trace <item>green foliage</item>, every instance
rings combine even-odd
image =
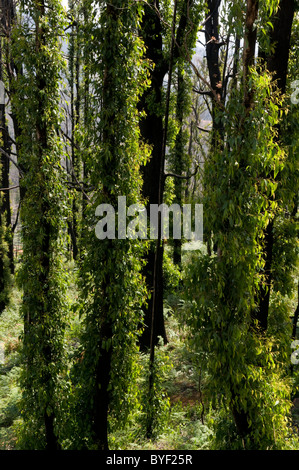
[[[273,50],[274,44],[271,44],[271,31],[273,30],[274,26],[273,22],[280,6],[280,0],[265,0],[259,3],[259,15],[257,23],[258,35],[259,46],[264,53],[271,53]]]
[[[201,359],[211,377],[212,392],[216,402],[228,407],[234,414],[245,413],[248,429],[248,441],[244,441],[246,448],[283,448],[288,429],[286,419],[290,410],[290,389],[280,364],[281,355],[289,334],[289,328],[280,331],[281,350],[275,353],[273,346],[278,340],[268,332],[266,337],[260,336],[255,328],[252,316],[255,306],[256,296],[263,282],[264,261],[263,256],[264,230],[279,211],[278,205],[274,197],[277,187],[276,175],[282,170],[285,154],[275,139],[281,99],[272,87],[270,77],[260,70],[259,74],[252,72],[249,85],[255,92],[254,106],[250,113],[246,113],[238,93],[231,96],[226,110],[225,129],[227,140],[224,152],[215,150],[205,168],[206,190],[204,200],[206,216],[205,229],[213,234],[213,241],[217,247],[217,255],[194,256],[193,262],[187,268],[185,281],[186,297],[189,301],[187,320],[192,332],[192,343],[197,351],[202,351]],[[273,323],[273,335],[277,332]],[[284,310],[285,323],[287,318]]]
[[[144,382],[143,382],[141,399],[142,407],[140,418],[141,422],[141,428],[146,436],[148,429],[150,425],[151,433],[150,438],[154,440],[157,436],[166,425],[169,412],[170,403],[165,390],[165,378],[172,366],[169,360],[169,356],[164,352],[162,348],[157,348],[155,355],[154,363],[149,362],[147,356],[145,356],[146,362],[143,367],[146,372]],[[152,387],[149,387],[150,380],[152,380]]]
[[[163,278],[165,293],[166,296],[176,291],[179,285],[181,278],[181,273],[178,267],[174,264],[170,254],[169,250],[165,249],[163,257],[163,274],[164,274]]]
[[[4,308],[10,303],[12,284],[12,279],[10,267],[10,262],[8,256],[8,240],[7,242],[8,234],[8,229],[5,223],[5,214],[1,213],[0,216],[0,316]],[[3,194],[0,193],[0,212],[2,202]],[[1,173],[1,167],[0,170]]]

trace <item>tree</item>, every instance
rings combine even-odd
[[[166,36],[164,23],[168,18],[163,19],[162,6],[157,2],[149,2],[145,7],[140,32],[146,48],[146,57],[154,66],[151,71],[150,80],[151,86],[143,93],[138,106],[144,113],[140,128],[143,140],[151,147],[151,158],[142,170],[143,180],[143,196],[147,201],[148,207],[152,204],[162,204],[164,189],[164,177],[167,137],[168,105],[170,94],[166,95],[163,89],[163,83],[165,76],[169,72],[169,88],[171,84],[172,71],[179,57],[184,57],[186,61],[194,46],[198,22],[198,5],[192,1],[175,2],[173,13],[172,24],[169,28]],[[143,350],[150,347],[152,333],[154,345],[160,336],[166,344],[167,338],[164,322],[163,311],[163,245],[162,240],[160,244],[150,244],[146,257],[146,263],[144,271],[149,294],[145,308],[145,327],[140,343]],[[154,331],[150,331],[153,324]],[[168,9],[167,3],[164,9]]]
[[[76,372],[80,409],[78,413],[83,440],[78,445],[105,451],[108,447],[108,422],[113,413],[117,413],[119,424],[127,417],[136,372],[135,365],[139,327],[142,322],[141,305],[144,301],[143,282],[140,274],[142,246],[138,240],[127,238],[120,226],[116,224],[115,239],[106,238],[97,240],[95,232],[97,209],[102,204],[110,204],[116,211],[119,195],[126,197],[127,206],[139,202],[141,188],[140,165],[145,163],[149,151],[140,142],[139,119],[137,111],[137,103],[144,88],[148,84],[147,75],[142,58],[144,51],[142,43],[135,33],[140,24],[141,16],[141,7],[138,3],[125,0],[115,0],[104,5],[100,3],[96,5],[92,15],[99,16],[99,22],[90,24],[88,34],[94,39],[89,43],[90,57],[88,64],[90,85],[93,92],[90,98],[92,105],[92,114],[87,132],[92,143],[93,158],[88,161],[87,170],[93,190],[87,205],[83,240],[85,249],[80,270],[80,285],[84,323],[82,338],[82,362],[77,363]],[[118,217],[123,217],[119,211]]]
[[[240,446],[253,449],[266,448],[280,448],[288,432],[283,416],[288,414],[290,407],[288,384],[276,357],[287,358],[288,350],[285,345],[277,349],[273,346],[277,332],[272,329],[267,335],[261,333],[260,325],[255,316],[257,298],[269,289],[267,274],[267,245],[264,235],[281,208],[275,195],[279,195],[278,182],[284,166],[285,150],[278,138],[277,128],[281,121],[282,95],[273,83],[270,74],[257,64],[255,58],[257,35],[262,32],[270,11],[277,11],[277,2],[261,3],[249,0],[244,18],[244,46],[242,80],[238,87],[231,89],[225,107],[217,118],[223,125],[224,145],[217,145],[211,148],[211,155],[205,164],[204,177],[204,208],[208,214],[205,227],[217,248],[217,254],[202,255],[191,267],[187,283],[189,298],[198,299],[190,302],[191,315],[189,320],[196,345],[201,347],[203,361],[212,375],[214,396],[222,395],[220,401],[228,406],[234,419],[235,425],[241,439]],[[271,403],[277,400],[281,403],[281,414],[275,412]],[[287,327],[279,337],[288,335]],[[255,27],[258,18],[260,22],[260,29]],[[257,396],[264,396],[264,401],[257,400]],[[289,319],[284,316],[284,321],[290,324]]]
[[[181,207],[185,197],[188,181],[191,176],[191,169],[193,164],[189,143],[193,136],[189,135],[188,123],[187,120],[190,114],[191,106],[191,85],[192,87],[190,65],[184,63],[184,59],[180,59],[177,64],[177,77],[176,104],[175,117],[178,130],[174,140],[173,148],[171,154],[168,158],[168,164],[173,172],[174,176],[174,191],[175,197],[173,202],[177,204]],[[182,239],[173,239],[173,258],[174,264],[181,268],[182,266]]]
[[[42,0],[33,0],[28,2],[21,2],[20,13],[23,22],[15,26],[13,50],[14,58],[18,67],[24,66],[24,74],[16,79],[13,85],[14,92],[12,98],[20,135],[18,135],[19,153],[19,160],[25,171],[21,182],[23,193],[21,213],[22,227],[23,257],[20,281],[23,292],[22,310],[24,321],[23,350],[24,369],[22,378],[24,427],[23,438],[27,448],[45,448],[49,450],[60,449],[58,426],[59,406],[57,399],[59,377],[62,371],[64,293],[65,284],[61,262],[63,219],[62,195],[63,191],[61,183],[62,175],[61,163],[62,145],[57,135],[60,126],[59,93],[60,72],[63,67],[60,48],[60,39],[63,29],[63,10],[59,1],[53,0],[50,5]]]

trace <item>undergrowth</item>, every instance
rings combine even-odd
[[[111,418],[111,431],[109,437],[110,450],[202,450],[225,449],[242,449],[242,443],[237,434],[232,418],[226,410],[213,405],[209,392],[210,377],[202,370],[199,358],[188,347],[187,332],[180,321],[180,312],[183,304],[180,299],[180,290],[178,286],[177,291],[169,291],[165,303],[165,314],[168,339],[168,345],[157,347],[156,354],[159,365],[159,383],[156,404],[156,415],[155,432],[151,440],[146,438],[143,423],[146,412],[146,399],[133,413],[126,428],[117,429],[117,415]],[[21,346],[20,337],[23,327],[19,312],[21,294],[15,287],[11,303],[0,317],[0,450],[18,449],[17,437],[21,421],[21,413],[18,405],[21,397],[18,381],[21,368]],[[76,303],[76,288],[74,280],[70,275],[69,296],[70,311],[65,339],[66,358],[71,368],[73,357],[78,347],[81,321],[72,306]],[[141,375],[140,380],[140,397],[146,384],[146,371],[149,358],[147,354],[140,354]],[[293,407],[293,424],[295,435],[299,428],[299,416],[298,407]],[[289,448],[298,449],[298,440],[290,435]],[[298,383],[298,366],[294,366],[293,381]],[[294,395],[294,403],[299,404],[297,395]],[[73,271],[73,264],[68,268]]]

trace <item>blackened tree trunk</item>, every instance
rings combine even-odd
[[[60,168],[62,143],[57,135],[61,124],[59,116],[60,95],[59,90],[59,75],[63,67],[60,54],[60,36],[62,32],[62,13],[54,2],[50,9],[45,0],[31,0],[20,5],[21,14],[24,19],[24,24],[15,25],[16,31],[22,40],[20,45],[13,47],[14,59],[19,68],[23,63],[26,80],[19,80],[19,76],[12,76],[13,91],[12,102],[15,110],[18,127],[19,160],[27,176],[19,181],[22,189],[22,203],[21,207],[23,254],[19,280],[24,293],[21,306],[24,322],[23,346],[22,350],[24,369],[21,379],[23,399],[24,438],[30,437],[27,445],[52,451],[60,449],[56,418],[59,405],[57,398],[58,379],[62,372],[64,322],[63,318],[65,286],[62,269],[61,249],[65,215],[62,206],[61,193],[62,189]],[[28,35],[23,32],[29,24],[33,34]]]
[[[273,19],[273,28],[270,32],[271,45],[273,45],[273,50],[270,55],[263,51],[260,52],[260,56],[263,60],[268,69],[273,75],[273,80],[277,80],[277,86],[282,95],[286,92],[286,87],[290,47],[291,33],[295,9],[295,0],[281,0],[278,11]],[[254,316],[257,321],[262,331],[266,331],[268,326],[269,307],[271,290],[272,278],[273,248],[275,243],[274,230],[274,220],[271,220],[265,232],[264,252],[265,266],[264,270],[265,278],[265,283],[261,285],[257,302],[257,307]],[[278,132],[277,139],[281,140],[281,133],[278,127]]]
[[[79,155],[76,134],[77,127],[80,119],[80,54],[79,33],[78,28],[79,16],[73,0],[69,1],[69,10],[72,20],[69,44],[69,73],[70,103],[71,135],[70,143],[71,147],[70,151],[71,155],[71,171],[72,184],[76,187],[78,179],[80,181],[80,157]],[[72,216],[69,222],[69,229],[72,245],[72,250],[73,258],[76,260],[78,256],[78,245],[80,209],[81,205],[80,201],[81,191],[74,190],[72,205]]]
[[[152,147],[151,158],[143,169],[143,195],[147,200],[147,212],[149,215],[149,208],[151,204],[159,204],[159,182],[161,167],[161,162],[163,158],[163,106],[162,91],[163,81],[168,69],[168,64],[163,55],[163,33],[160,19],[150,6],[145,6],[145,12],[141,29],[141,33],[147,50],[147,58],[151,60],[155,66],[151,73],[151,86],[143,95],[139,107],[145,111],[146,115],[142,120],[140,126],[142,139]],[[150,347],[152,315],[153,307],[152,303],[155,298],[153,332],[155,345],[161,335],[165,344],[167,341],[163,312],[163,252],[161,248],[156,258],[156,243],[153,242],[150,246],[146,258],[146,264],[144,273],[150,296],[148,299],[148,303],[145,307],[145,315],[144,319],[145,327],[140,341],[141,349],[147,349]],[[155,261],[157,264],[156,271],[158,291],[154,293],[154,281]]]
[[[184,141],[184,102],[185,97],[184,94],[185,89],[184,78],[181,66],[179,63],[177,74],[178,74],[177,83],[177,94],[176,117],[179,128],[175,143],[174,154],[174,162],[173,169],[175,174],[182,176],[185,169],[184,160],[184,152],[185,148]],[[173,263],[181,268],[182,254],[182,239],[174,239],[173,244]],[[183,180],[180,178],[174,178],[175,196],[175,202],[181,207],[182,203],[183,189]]]
[[[0,145],[2,149],[0,159],[0,248],[0,315],[9,302],[10,279],[10,275],[13,271],[13,241],[11,229],[11,213],[9,183],[10,158],[10,142],[6,120],[6,105],[5,103],[6,97],[4,81],[4,71],[5,53],[4,49],[5,45],[6,25],[8,11],[6,2],[2,1],[0,4],[0,23],[1,27],[0,50],[0,76],[1,86],[0,119]]]
[[[1,25],[1,31],[5,39],[1,39],[0,52],[0,79],[3,83],[4,88],[4,72],[6,59],[5,56],[8,50],[9,44],[8,38],[11,26],[10,15],[11,17],[11,1],[7,0],[2,0],[0,5]],[[8,254],[10,262],[10,268],[13,275],[14,271],[13,240],[11,229],[11,214],[10,191],[5,191],[2,200],[2,210],[5,219],[6,233],[6,237],[8,245]],[[3,149],[8,156],[11,152],[11,141],[6,120],[6,114],[5,91],[4,94],[4,101],[0,103],[0,122],[1,144]],[[2,179],[1,183],[1,187],[8,188],[9,186],[10,163],[8,158],[3,154],[1,154]]]
[[[243,71],[244,93],[244,105],[249,113],[253,104],[253,100],[254,92],[249,86],[248,81],[250,73],[250,67],[254,64],[256,48],[257,34],[257,29],[255,26],[255,21],[257,20],[259,8],[259,0],[247,0],[247,6],[245,24],[244,50]]]
[[[193,1],[187,0],[182,3],[180,12],[178,12],[177,28],[172,30],[173,51],[170,61],[165,55],[165,48],[163,42],[163,25],[159,9],[159,2],[151,1],[149,5],[145,5],[143,20],[140,30],[146,49],[146,57],[154,64],[154,68],[151,72],[151,85],[143,95],[138,107],[145,112],[146,116],[142,119],[140,127],[142,138],[152,149],[150,160],[143,169],[143,196],[147,199],[148,207],[152,204],[161,204],[163,200],[163,187],[161,193],[161,171],[164,171],[165,147],[164,136],[167,140],[167,128],[165,135],[164,118],[167,120],[163,95],[163,81],[170,68],[170,62],[174,66],[179,57],[183,57],[190,52],[185,49],[196,30],[196,20],[191,24],[190,19],[192,15]],[[153,338],[156,345],[160,336],[166,344],[167,340],[163,314],[163,243],[156,254],[156,243],[149,247],[144,273],[150,296],[145,307],[145,315],[144,319],[145,327],[140,343],[142,349],[150,348],[151,328],[150,324],[154,324]],[[152,302],[155,298],[154,313],[154,322],[152,322]],[[188,39],[184,36],[188,28]]]
[[[48,295],[48,287],[50,271],[51,243],[51,236],[52,228],[49,220],[49,216],[51,209],[49,202],[44,196],[44,194],[40,194],[42,201],[42,217],[40,221],[44,235],[41,252],[41,265],[39,285],[43,286],[44,292],[40,299],[47,299]],[[41,67],[36,74],[36,83],[38,92],[37,96],[38,104],[37,108],[38,112],[36,122],[36,138],[39,153],[38,157],[41,168],[43,163],[44,153],[49,147],[49,142],[48,131],[44,113],[46,112],[43,94],[47,92],[47,84]],[[58,450],[60,447],[54,428],[55,415],[53,411],[49,412],[46,408],[44,414],[44,419],[46,438],[46,450]],[[36,49],[38,54],[42,48],[46,46],[46,42],[44,28],[36,21]],[[52,351],[50,345],[45,345],[43,353],[47,364],[51,364],[52,360]],[[39,12],[41,19],[45,14],[45,4],[43,0],[40,2],[36,2],[36,7]],[[44,386],[53,380],[48,370],[44,378]],[[40,311],[46,313],[45,304],[42,302],[40,306]],[[45,193],[49,189],[45,186]]]
[[[245,22],[244,47],[243,66],[244,96],[244,106],[246,113],[249,113],[253,105],[254,95],[253,91],[249,90],[249,86],[248,81],[250,72],[250,68],[254,63],[256,45],[257,35],[256,29],[254,28],[254,24],[258,16],[259,6],[258,1],[254,0],[247,0],[247,6]],[[248,413],[245,409],[240,408],[235,405],[236,400],[234,398],[235,393],[232,388],[232,400],[231,407],[234,420],[239,434],[242,438],[247,436],[251,439],[249,418]]]

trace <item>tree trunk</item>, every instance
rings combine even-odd
[[[207,16],[208,20],[205,25],[206,51],[207,63],[208,67],[210,84],[215,93],[212,100],[212,122],[213,124],[212,149],[218,141],[219,137],[223,137],[222,126],[221,120],[216,119],[218,106],[222,102],[223,96],[222,97],[223,86],[220,68],[219,57],[219,51],[222,44],[219,40],[219,16],[220,0],[208,0],[208,11]]]
[[[5,191],[3,195],[2,204],[2,210],[5,215],[5,225],[7,229],[6,237],[8,244],[8,255],[10,263],[10,268],[12,275],[14,271],[13,238],[11,230],[11,214],[10,191]],[[11,151],[11,140],[10,140],[8,127],[6,121],[6,105],[5,102],[0,103],[0,114],[1,138],[4,151],[10,156]],[[9,0],[2,0],[0,10],[2,18],[0,19],[4,37],[8,37],[10,30],[10,25],[11,5]],[[2,178],[1,187],[7,188],[10,186],[9,182],[10,164],[9,160],[1,153]],[[5,62],[5,53],[9,47],[8,45],[5,52],[3,41],[1,39],[0,54],[0,81],[4,80],[3,70]],[[4,100],[6,99],[4,95]]]
[[[179,130],[176,138],[174,152],[174,163],[173,168],[174,174],[180,175],[181,177],[186,166],[184,160],[185,150],[183,133],[184,134],[184,100],[186,99],[184,77],[181,64],[178,64],[177,93],[176,118],[179,126]],[[182,239],[173,239],[173,261],[176,266],[181,267],[182,257]],[[181,178],[174,178],[175,197],[175,201],[180,207],[182,206],[183,190],[183,182]]]
[[[150,88],[146,90],[139,105],[140,109],[145,110],[146,116],[141,120],[140,127],[142,137],[145,142],[152,146],[151,159],[142,169],[143,181],[143,196],[148,200],[147,209],[149,215],[149,209],[151,204],[160,204],[159,195],[159,185],[161,166],[163,155],[163,125],[162,92],[163,80],[168,69],[168,65],[163,58],[162,29],[161,22],[157,15],[149,6],[145,6],[145,12],[141,29],[141,33],[147,49],[147,58],[151,60],[155,65],[154,69],[151,73],[151,84]],[[144,321],[145,327],[140,342],[140,347],[144,350],[150,347],[152,316],[152,305],[153,299],[155,296],[154,316],[155,316],[153,336],[156,345],[160,335],[166,344],[167,339],[164,322],[163,309],[163,251],[160,249],[157,259],[155,254],[156,246],[154,242],[150,244],[148,253],[146,257],[146,264],[144,270],[146,281],[150,295],[145,311]],[[154,294],[154,282],[155,258],[158,265],[156,270],[158,291]]]
[[[243,69],[244,93],[244,105],[248,112],[250,111],[252,105],[254,93],[254,90],[250,90],[248,84],[248,80],[250,72],[250,67],[254,64],[257,36],[257,29],[255,26],[255,21],[257,20],[259,7],[259,0],[247,0],[247,6],[245,24],[244,50]]]
[[[76,149],[75,129],[79,121],[79,108],[80,110],[79,102],[79,65],[78,36],[77,25],[72,24],[71,29],[69,45],[69,66],[70,76],[69,85],[70,89],[71,129],[71,157],[72,177],[72,181],[75,186],[77,177],[79,180],[78,163],[78,157]],[[71,240],[73,257],[76,261],[78,254],[78,246],[77,242],[78,236],[78,215],[79,207],[77,190],[74,191],[72,206],[72,216],[69,222],[69,229]],[[76,14],[75,11],[74,2],[70,0],[69,4],[70,16],[75,19]]]
[[[34,395],[36,384],[29,374],[36,374],[36,368],[41,367],[39,386],[46,392],[42,402],[37,404],[39,419],[43,420],[47,450],[59,450],[60,446],[54,427],[55,416],[54,405],[55,382],[56,378],[52,373],[50,365],[57,359],[56,349],[58,340],[53,343],[53,333],[48,327],[48,321],[51,314],[51,296],[54,295],[50,291],[52,271],[52,259],[55,255],[51,246],[57,235],[56,228],[53,228],[51,212],[53,208],[49,199],[49,194],[51,192],[48,172],[43,171],[45,167],[45,152],[51,153],[51,145],[49,141],[49,125],[45,118],[47,111],[46,99],[50,78],[46,79],[43,70],[43,61],[35,70],[36,108],[36,114],[34,118],[34,133],[32,137],[35,144],[34,155],[27,167],[28,173],[36,184],[36,193],[31,201],[31,187],[27,186],[23,203],[26,204],[28,196],[31,206],[33,201],[40,204],[35,220],[40,230],[41,238],[35,240],[35,244],[31,244],[30,236],[33,232],[26,233],[26,227],[23,234],[24,244],[28,243],[24,251],[27,260],[37,259],[40,267],[33,272],[34,282],[24,286],[24,306],[27,312],[24,321],[24,349],[26,353],[26,362],[28,370],[28,377],[26,386],[30,393]],[[35,47],[36,53],[40,58],[41,51],[47,44],[46,34],[41,20],[46,14],[44,0],[35,0]],[[27,210],[24,214],[24,226],[31,220]],[[38,350],[40,363],[36,363],[36,352]],[[36,344],[32,339],[33,334],[37,340]],[[35,269],[36,265],[29,265]]]

